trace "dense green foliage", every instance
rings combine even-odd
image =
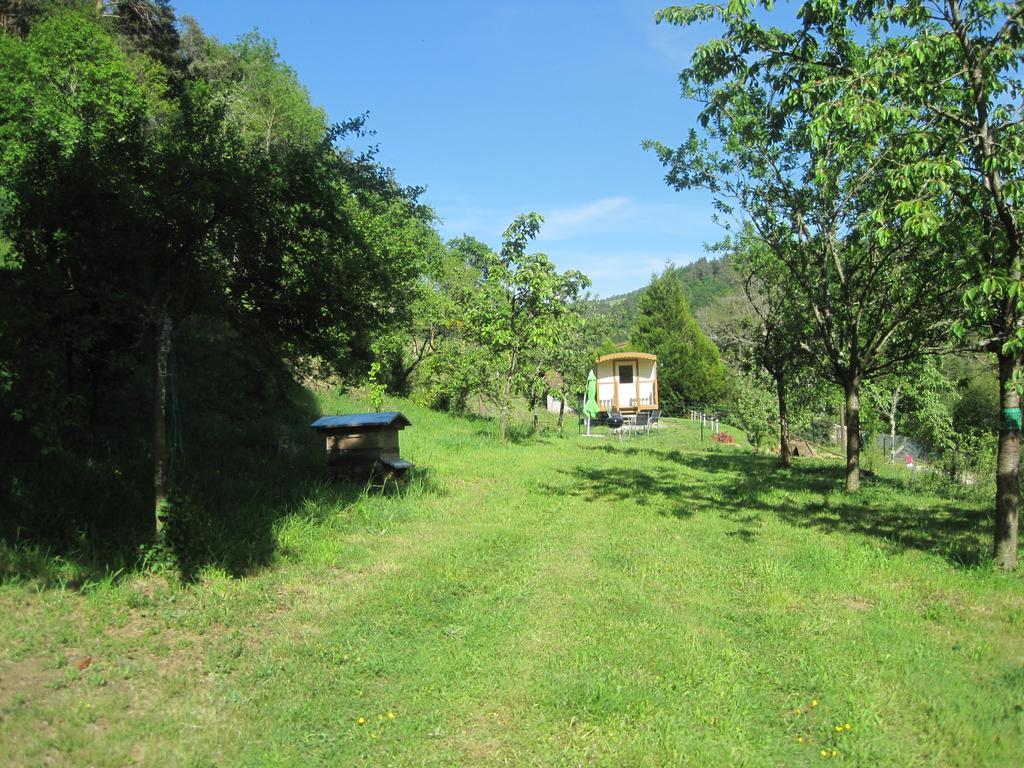
[[[679,275],[674,270],[667,270],[659,276],[655,276],[640,298],[636,325],[629,341],[635,350],[658,355],[659,402],[669,413],[682,414],[684,406],[718,402],[729,389],[729,377],[713,342],[706,337],[691,315]]]
[[[338,143],[365,133],[362,118],[331,128],[291,69],[279,61],[274,45],[251,34],[230,45],[205,36],[195,21],[178,28],[166,7],[139,2],[120,9],[63,10],[57,2],[27,16],[23,36],[5,35],[4,88],[10,92],[3,173],[5,290],[22,305],[3,316],[3,405],[10,424],[2,450],[20,458],[10,492],[9,531],[70,537],[146,523],[147,485],[156,487],[157,516],[168,503],[182,521],[190,517],[192,470],[181,458],[183,435],[227,407],[218,395],[184,409],[196,380],[191,354],[206,345],[221,355],[205,355],[208,379],[223,373],[251,381],[244,359],[269,386],[246,388],[242,402],[256,425],[270,409],[283,407],[289,379],[300,374],[350,383],[368,373],[371,392],[410,392],[435,406],[464,412],[473,403],[492,403],[506,421],[514,397],[524,396],[535,408],[548,392],[575,399],[593,356],[587,340],[598,326],[583,319],[575,300],[588,281],[578,273],[556,274],[547,257],[525,251],[540,219],[528,216],[513,223],[500,254],[469,236],[444,246],[431,226],[431,212],[416,203],[417,189],[398,187],[391,172]],[[59,501],[83,482],[97,487],[106,500],[82,510]],[[61,77],[75,79],[76,102],[60,98]],[[280,436],[255,432],[248,438],[256,445],[275,445]],[[239,353],[225,356],[224,344],[239,346]],[[150,37],[135,32],[156,24]],[[126,399],[143,406],[124,410]]]
[[[229,45],[207,36],[194,20],[179,25],[166,3],[137,0],[98,5],[56,1],[22,4],[4,19],[10,31],[0,35],[0,305],[0,454],[12,476],[0,489],[3,534],[74,541],[136,530],[141,538],[152,527],[174,545],[203,517],[189,445],[198,431],[230,444],[243,439],[255,450],[271,450],[284,439],[265,422],[269,412],[291,408],[295,378],[368,383],[378,404],[385,390],[410,392],[439,407],[466,410],[472,396],[491,401],[506,415],[519,394],[537,402],[549,391],[578,381],[587,336],[573,303],[587,279],[578,273],[558,276],[545,256],[524,251],[537,221],[518,221],[499,255],[470,237],[445,246],[433,227],[433,213],[418,202],[419,188],[402,187],[372,155],[342,145],[367,135],[363,117],[332,126],[270,42],[252,33]],[[223,412],[245,423],[234,432],[217,428]]]
[[[858,488],[861,441],[860,390],[864,382],[891,375],[938,346],[951,330],[962,339],[969,328],[990,336],[979,345],[998,355],[1001,402],[998,484],[993,555],[1005,569],[1015,568],[1019,504],[1021,323],[1022,240],[1018,194],[1022,179],[1020,72],[1024,35],[1018,3],[949,0],[836,4],[809,0],[798,8],[799,25],[772,26],[771,2],[664,8],[657,20],[686,25],[714,19],[722,25],[722,37],[699,46],[681,77],[684,94],[701,102],[700,125],[677,150],[649,141],[667,168],[670,186],[710,190],[721,213],[741,215],[752,225],[768,253],[789,272],[790,285],[815,327],[816,354],[826,375],[843,389],[846,403],[848,491]]]
[[[465,321],[465,301],[474,293],[481,277],[481,270],[490,248],[475,238],[467,236],[448,242],[428,268],[428,272],[417,287],[412,310],[412,323],[404,330],[395,354],[402,372],[394,383],[394,390],[401,392],[411,387],[420,402],[431,407],[456,413],[468,412],[470,398],[484,389],[487,376],[487,361],[482,349],[470,337]]]
[[[154,513],[149,488],[155,488],[158,511],[169,495],[187,506],[188,479],[169,476],[175,425],[191,371],[186,350],[227,338],[244,351],[249,373],[218,357],[203,374],[237,371],[254,420],[275,404],[287,369],[311,358],[342,372],[371,361],[370,339],[406,314],[403,298],[418,277],[430,214],[386,170],[334,143],[362,127],[359,120],[332,129],[270,45],[251,36],[234,46],[223,46],[192,28],[185,45],[163,6],[124,3],[117,13],[61,9],[58,2],[28,25],[24,37],[0,33],[0,226],[7,241],[0,279],[0,455],[13,472],[0,491],[4,531],[73,537],[90,531],[145,527]],[[91,487],[101,500],[73,489]]]

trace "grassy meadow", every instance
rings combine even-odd
[[[320,438],[303,427],[278,451],[265,451],[195,483],[207,514],[188,528],[186,577],[162,565],[106,570],[86,558],[58,558],[28,546],[0,548],[0,764],[108,766],[529,766],[792,766],[834,763],[863,766],[1018,766],[1024,762],[1024,578],[987,567],[990,500],[974,491],[954,493],[879,465],[854,499],[841,493],[841,467],[836,461],[804,459],[785,472],[744,446],[701,443],[698,424],[682,421],[628,440],[578,437],[574,420],[563,438],[548,432],[497,446],[492,421],[438,415],[403,401],[392,401],[414,424],[402,433],[402,454],[418,464],[414,479],[402,493],[366,494],[363,488],[325,483]],[[365,403],[323,396],[318,408],[326,414],[365,409]]]

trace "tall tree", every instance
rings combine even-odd
[[[346,132],[362,128],[359,120],[331,129],[322,123],[319,141],[303,128],[318,111],[303,107],[301,120],[275,122],[273,142],[231,118],[220,95],[225,83],[169,71],[162,62],[163,35],[149,50],[146,34],[119,37],[124,15],[60,10],[36,19],[24,39],[0,33],[0,218],[12,267],[0,277],[0,292],[18,301],[0,302],[0,370],[18,372],[5,397],[9,412],[51,449],[83,420],[83,401],[97,402],[97,388],[105,379],[126,378],[140,363],[151,366],[153,517],[158,528],[165,518],[168,493],[166,382],[176,332],[190,316],[216,317],[292,359],[316,354],[339,366],[354,358],[369,359],[369,338],[406,315],[406,297],[420,270],[420,234],[432,217],[415,199],[416,191],[398,186],[389,171],[336,145]],[[289,75],[266,80],[295,97],[280,103],[301,104],[304,93]],[[282,68],[275,58],[263,55],[248,67]]]
[[[485,389],[485,353],[466,323],[466,307],[472,305],[482,277],[481,268],[493,254],[487,245],[469,235],[449,241],[433,258],[427,261],[422,279],[418,282],[411,304],[411,322],[406,330],[403,357],[404,364],[399,379],[410,384],[421,401],[432,407],[455,412],[466,411],[471,397]]]
[[[574,270],[559,274],[545,254],[527,252],[528,243],[537,236],[543,219],[538,213],[519,215],[504,232],[500,254],[488,252],[479,255],[484,260],[480,287],[468,308],[467,319],[471,331],[490,354],[496,373],[496,390],[493,395],[499,410],[499,440],[505,441],[512,395],[526,388],[523,365],[529,355],[542,355],[542,351],[558,343],[559,320],[590,282],[584,274]],[[525,374],[531,377],[536,371],[527,366]]]
[[[654,276],[640,299],[636,326],[631,336],[631,343],[637,350],[657,354],[658,361],[659,400],[667,409],[678,412],[687,404],[705,404],[717,402],[728,388],[728,375],[716,346],[701,330],[690,313],[682,283],[675,268],[666,268],[661,275]]]
[[[439,352],[445,341],[464,335],[464,303],[477,286],[481,273],[476,264],[479,260],[478,254],[488,253],[490,249],[484,243],[467,236],[449,241],[445,246],[429,250],[435,256],[426,262],[424,274],[413,301],[411,326],[407,345],[409,361],[403,371],[403,378],[407,380],[418,366],[428,357]]]
[[[779,424],[780,462],[783,467],[791,467],[792,455],[790,444],[790,390],[802,374],[806,375],[813,366],[813,354],[807,342],[813,331],[811,319],[804,305],[794,299],[798,292],[791,275],[783,263],[774,256],[770,248],[747,226],[732,243],[733,252],[730,261],[742,277],[744,293],[757,321],[749,327],[746,346],[755,365],[765,371],[771,378],[775,392]]]
[[[829,60],[818,86],[828,91],[817,112],[819,130],[825,133],[843,132],[869,114],[906,126],[920,150],[915,154],[893,158],[892,173],[907,187],[924,191],[913,201],[900,201],[909,222],[920,228],[934,228],[937,219],[949,216],[952,197],[961,231],[971,234],[960,242],[950,239],[951,250],[961,255],[957,267],[971,284],[965,295],[969,316],[961,329],[979,329],[988,339],[982,346],[996,354],[1000,384],[1000,417],[993,556],[998,565],[1010,571],[1016,566],[1018,545],[1021,408],[1021,371],[1024,360],[1024,279],[1022,272],[1022,230],[1021,186],[1024,181],[1024,108],[1019,97],[1024,87],[1024,9],[1019,2],[943,0],[869,1],[848,4],[805,3],[800,11],[808,23],[822,27],[860,23],[870,35],[870,55],[853,67]]]
[[[952,324],[958,279],[955,270],[934,268],[946,255],[941,235],[953,238],[958,230],[950,223],[924,228],[895,203],[908,203],[906,191],[888,173],[888,157],[910,155],[918,148],[905,126],[870,114],[843,132],[829,133],[819,127],[817,107],[836,93],[820,86],[829,69],[819,58],[828,56],[851,68],[864,64],[866,54],[848,26],[807,23],[794,32],[762,25],[751,17],[747,3],[661,10],[659,20],[683,25],[717,17],[724,27],[723,37],[699,47],[681,77],[685,95],[700,102],[702,136],[695,131],[677,150],[649,141],[667,168],[666,182],[679,189],[704,188],[712,193],[720,210],[729,215],[739,211],[753,226],[774,257],[788,271],[797,297],[813,320],[815,346],[827,376],[844,390],[847,428],[846,490],[855,492],[860,482],[860,385],[914,358],[941,341]]]

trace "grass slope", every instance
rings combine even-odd
[[[544,437],[498,447],[489,421],[453,419],[401,403],[414,426],[402,434],[403,453],[419,464],[418,476],[404,495],[371,496],[321,483],[314,436],[288,478],[268,465],[260,487],[241,500],[270,553],[230,569],[207,557],[192,583],[132,572],[78,583],[74,566],[6,549],[0,600],[0,763],[15,765],[637,765],[807,765],[831,760],[861,766],[1011,766],[1024,752],[1024,580],[965,563],[981,559],[987,545],[987,505],[905,488],[902,476],[875,478],[854,501],[841,494],[838,465],[805,462],[788,472],[738,446],[701,445],[695,425],[681,421],[648,437],[626,440]],[[325,413],[361,409],[361,404],[336,399],[322,403]]]

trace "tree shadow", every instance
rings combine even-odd
[[[714,513],[737,526],[726,535],[748,542],[757,539],[765,514],[790,524],[830,533],[849,533],[875,538],[895,551],[911,549],[937,554],[958,566],[971,567],[987,561],[991,513],[983,501],[964,501],[953,490],[910,488],[899,478],[865,473],[859,493],[847,494],[844,490],[844,466],[836,461],[797,459],[792,468],[780,468],[776,456],[755,454],[732,448],[690,451],[648,445],[588,444],[585,450],[606,457],[628,458],[628,466],[604,468],[582,466],[563,472],[569,477],[568,492],[590,501],[658,498],[661,513],[686,520],[696,513]]]
[[[866,474],[857,493],[848,495],[844,489],[844,468],[840,463],[798,459],[792,468],[779,468],[776,457],[732,452],[709,454],[669,451],[662,454],[663,461],[699,470],[714,479],[722,505],[736,511],[756,511],[770,513],[790,524],[831,533],[851,533],[879,539],[895,550],[913,549],[936,554],[959,566],[975,566],[987,560],[991,511],[981,502],[966,502],[951,493],[908,488],[897,478]]]
[[[677,479],[671,476],[643,470],[623,468],[597,468],[580,466],[569,470],[560,470],[560,474],[567,477],[569,494],[591,502],[613,501],[620,502],[631,502],[641,509],[653,507],[661,514],[681,518],[691,517],[695,510],[688,506],[669,502],[679,495],[681,489]],[[551,492],[566,493],[566,487],[549,485]]]
[[[545,430],[534,430],[531,425],[514,421],[506,427],[505,443],[512,445],[546,445],[558,438],[557,433]],[[497,422],[490,419],[485,419],[488,423],[477,428],[474,433],[478,436],[499,443]]]
[[[314,395],[296,382],[277,354],[247,342],[225,325],[197,323],[179,333],[170,383],[170,511],[165,551],[152,548],[151,458],[145,428],[128,429],[132,419],[149,412],[144,381],[138,383],[132,408],[113,403],[109,419],[125,447],[125,459],[104,474],[83,475],[73,464],[59,473],[51,495],[65,504],[64,514],[50,528],[19,526],[6,532],[0,547],[0,579],[27,579],[43,586],[71,588],[126,576],[159,562],[175,567],[182,581],[191,581],[209,567],[239,578],[272,564],[276,556],[278,524],[285,517],[335,514],[374,490],[364,480],[330,481],[325,461],[323,438],[308,427],[321,414]],[[442,492],[426,468],[415,468],[407,486],[382,488],[385,494]],[[25,482],[44,489],[48,475],[27,476]]]

